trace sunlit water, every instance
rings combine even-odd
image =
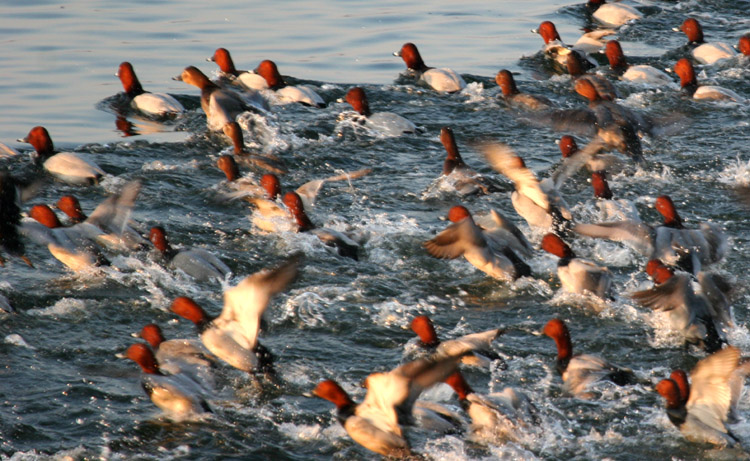
[[[222,257],[237,275],[225,283],[197,283],[160,265],[152,253],[112,256],[112,266],[93,274],[70,274],[43,248],[27,244],[34,270],[13,259],[2,270],[0,288],[20,313],[0,318],[2,369],[0,435],[2,456],[125,459],[358,459],[374,457],[347,437],[328,402],[304,396],[322,379],[335,378],[360,401],[365,391],[359,385],[369,373],[396,367],[415,346],[408,324],[415,315],[431,314],[443,338],[505,325],[509,330],[494,347],[509,367],[485,372],[466,370],[467,380],[479,392],[499,391],[508,384],[526,391],[541,409],[542,423],[513,441],[470,441],[463,435],[438,436],[416,430],[409,434],[414,449],[437,459],[594,459],[735,458],[737,453],[686,442],[671,424],[652,385],[676,367],[690,369],[703,353],[683,348],[678,337],[664,332],[665,319],[632,304],[626,293],[647,286],[642,256],[617,244],[580,239],[572,243],[578,253],[611,267],[618,296],[606,304],[559,292],[554,258],[538,252],[530,262],[536,278],[509,284],[490,279],[462,260],[446,261],[431,259],[420,244],[444,228],[447,208],[460,202],[476,212],[496,208],[513,217],[536,243],[539,238],[514,214],[507,193],[461,199],[435,183],[445,154],[437,138],[441,126],[452,125],[466,162],[485,173],[491,173],[470,141],[487,138],[510,143],[541,176],[558,161],[557,133],[524,124],[498,100],[494,74],[503,67],[513,71],[521,89],[550,96],[560,107],[581,107],[584,102],[571,93],[569,77],[546,74],[537,55],[542,39],[528,31],[545,19],[555,20],[563,38],[572,41],[586,23],[583,6],[562,2],[420,2],[284,2],[274,6],[227,0],[219,2],[3,2],[0,141],[28,152],[28,147],[14,142],[36,124],[46,125],[58,146],[91,154],[109,174],[99,186],[74,187],[51,181],[29,204],[56,202],[61,195],[75,193],[87,211],[131,179],[144,183],[133,217],[145,227],[164,225],[174,245],[203,247]],[[206,133],[196,89],[170,79],[190,64],[216,76],[216,65],[204,61],[220,46],[230,49],[238,68],[254,68],[261,59],[275,59],[282,73],[313,85],[330,105],[323,110],[278,105],[266,120],[255,118],[257,138],[247,140],[255,149],[280,155],[290,168],[281,185],[286,189],[345,170],[373,168],[362,180],[325,185],[310,216],[314,222],[350,233],[364,244],[360,262],[340,258],[310,235],[265,235],[252,228],[247,203],[226,201],[216,158],[230,150],[224,137]],[[748,351],[748,204],[734,189],[750,184],[747,104],[690,102],[674,91],[621,84],[622,104],[657,115],[684,114],[693,124],[674,137],[643,140],[648,167],[627,166],[609,175],[614,194],[634,201],[646,222],[657,222],[653,198],[671,194],[689,225],[708,219],[726,228],[732,250],[716,270],[737,282],[734,305],[738,326],[730,332],[730,342]],[[275,354],[282,387],[257,390],[248,377],[225,367],[220,372],[220,397],[211,402],[216,414],[202,421],[174,423],[163,417],[140,389],[138,366],[118,357],[145,323],[159,322],[168,338],[195,336],[192,326],[167,312],[175,296],[192,296],[214,314],[220,311],[223,288],[296,252],[306,255],[300,276],[269,308],[263,342]],[[670,31],[690,13],[702,21],[708,38],[735,43],[750,27],[744,2],[646,2],[636,5],[648,16],[618,33],[626,54],[664,69],[683,56],[684,35]],[[597,352],[635,370],[644,384],[627,388],[601,385],[592,401],[562,396],[551,339],[533,334],[554,316],[568,320],[576,351]],[[164,126],[130,117],[142,135],[124,138],[116,128],[111,98],[122,89],[114,73],[122,60],[131,60],[146,90],[172,93],[193,110]],[[339,100],[355,84],[365,86],[373,110],[398,112],[423,128],[422,135],[384,139],[340,116],[351,108]],[[428,65],[453,67],[471,83],[460,95],[438,95],[399,77],[404,63],[391,55],[406,41],[417,43]],[[699,77],[750,97],[750,65],[738,59],[699,71]],[[596,220],[588,179],[581,172],[563,188],[581,221]],[[427,392],[426,398],[459,407],[454,395],[443,385]],[[2,160],[16,174],[29,174],[28,156]],[[733,431],[750,443],[750,426],[743,420]],[[741,417],[750,417],[750,402],[741,401]]]

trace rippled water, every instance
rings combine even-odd
[[[555,21],[564,39],[572,40],[586,21],[582,6],[564,2],[442,2],[425,7],[422,2],[287,2],[275,9],[245,2],[226,0],[218,2],[2,2],[3,110],[0,141],[28,152],[28,147],[14,142],[36,124],[46,125],[58,147],[89,153],[109,174],[101,185],[81,188],[51,182],[27,205],[56,202],[61,195],[75,193],[87,211],[131,179],[141,178],[144,185],[133,217],[145,227],[164,224],[174,245],[205,247],[221,257],[237,275],[228,284],[301,250],[306,256],[301,275],[269,308],[263,342],[276,356],[283,387],[258,391],[243,374],[225,368],[220,380],[224,392],[213,404],[217,414],[203,421],[176,423],[166,420],[141,391],[137,365],[116,357],[134,340],[130,335],[152,320],[162,325],[168,338],[195,336],[193,328],[166,311],[174,296],[191,296],[213,313],[220,311],[222,284],[200,283],[161,267],[152,253],[112,256],[113,266],[95,274],[70,274],[40,246],[27,245],[35,270],[13,259],[1,271],[0,288],[20,312],[0,318],[2,369],[0,435],[2,456],[134,459],[361,459],[373,456],[347,438],[328,402],[303,396],[321,379],[336,378],[358,401],[365,395],[359,384],[372,371],[394,368],[415,345],[408,324],[418,314],[431,314],[443,338],[504,325],[510,330],[495,343],[509,369],[466,373],[469,384],[482,393],[513,385],[526,391],[542,409],[542,423],[513,443],[478,443],[457,435],[437,436],[414,430],[409,436],[415,449],[438,459],[560,459],[735,458],[738,454],[686,442],[667,419],[661,398],[646,384],[627,388],[599,387],[601,398],[586,401],[562,396],[552,340],[534,334],[554,315],[567,319],[577,351],[597,352],[635,370],[642,380],[654,384],[676,366],[690,369],[703,353],[682,347],[678,338],[661,332],[664,320],[634,305],[624,294],[646,284],[641,256],[619,245],[580,239],[572,243],[577,253],[608,265],[616,276],[617,300],[603,304],[559,293],[554,258],[538,252],[530,262],[535,277],[509,284],[489,279],[463,260],[445,261],[430,258],[420,245],[447,225],[441,218],[460,198],[434,185],[445,153],[437,138],[441,126],[452,125],[466,162],[485,173],[491,172],[469,142],[486,138],[510,143],[541,176],[558,161],[557,133],[524,124],[498,100],[493,75],[501,68],[511,69],[523,90],[551,96],[561,107],[581,107],[583,102],[571,93],[569,77],[545,74],[537,53],[542,41],[528,30],[547,18]],[[263,235],[251,227],[245,202],[227,202],[215,160],[229,149],[223,136],[206,134],[196,89],[169,79],[190,64],[215,75],[215,65],[204,61],[219,45],[230,49],[239,68],[251,68],[264,58],[275,59],[282,73],[313,84],[330,106],[322,110],[279,105],[262,125],[264,137],[247,142],[284,158],[292,171],[281,179],[285,189],[341,171],[372,167],[374,172],[358,181],[325,185],[310,218],[315,222],[352,233],[365,247],[359,262],[339,258],[310,235]],[[738,326],[729,334],[732,343],[748,351],[748,205],[735,194],[735,187],[750,184],[747,105],[688,101],[672,90],[657,91],[621,84],[622,104],[657,115],[683,113],[693,124],[675,137],[643,140],[648,166],[612,172],[611,187],[616,195],[634,200],[646,222],[657,222],[652,200],[661,194],[671,194],[689,225],[708,219],[725,227],[733,250],[716,270],[736,280],[735,309]],[[617,33],[627,55],[660,67],[669,67],[684,54],[682,34],[671,32],[689,13],[703,22],[708,38],[733,42],[750,28],[746,2],[644,2],[637,5],[648,16]],[[131,118],[142,136],[123,138],[109,104],[122,87],[113,75],[122,60],[131,60],[145,88],[177,95],[193,111],[146,134],[154,124]],[[353,84],[364,85],[374,110],[400,113],[424,128],[424,134],[403,138],[380,138],[339,116],[351,108],[339,100]],[[428,65],[452,66],[471,83],[460,95],[439,95],[398,78],[404,64],[390,54],[408,40],[417,43]],[[750,98],[749,61],[735,60],[700,71],[699,78],[718,83]],[[581,172],[563,188],[581,221],[595,220],[589,182]],[[506,192],[463,200],[472,211],[501,209],[539,242],[513,211]],[[450,390],[443,385],[427,392],[425,398],[458,406]],[[15,173],[29,173],[27,156],[2,161]],[[732,430],[750,442],[750,425],[743,421]],[[750,418],[750,402],[742,400],[741,416]]]

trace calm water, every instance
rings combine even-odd
[[[140,390],[138,366],[115,356],[135,340],[130,335],[153,320],[162,325],[168,338],[195,337],[193,328],[166,311],[175,296],[190,295],[214,314],[220,311],[222,284],[200,283],[161,267],[151,253],[113,256],[113,266],[97,274],[73,275],[41,248],[28,243],[34,270],[13,259],[1,271],[0,288],[20,312],[0,318],[1,347],[0,434],[2,456],[35,459],[68,456],[74,459],[369,459],[374,457],[347,438],[328,402],[303,396],[321,379],[336,378],[359,401],[365,394],[358,384],[372,371],[394,368],[415,346],[408,324],[415,315],[430,313],[444,338],[503,325],[512,328],[495,346],[508,362],[508,370],[466,371],[470,384],[481,393],[513,385],[526,391],[542,409],[542,424],[522,436],[519,443],[474,443],[461,436],[436,436],[414,430],[409,437],[415,449],[437,459],[557,459],[736,458],[738,453],[687,443],[667,420],[661,399],[648,384],[627,388],[600,387],[601,398],[585,401],[561,396],[552,340],[532,334],[554,315],[568,320],[577,351],[597,352],[631,368],[653,385],[675,367],[691,368],[703,353],[682,348],[679,338],[660,332],[665,320],[633,305],[624,294],[646,285],[642,257],[618,245],[581,239],[572,244],[577,252],[611,267],[619,297],[613,302],[591,306],[590,300],[558,293],[554,259],[539,252],[530,262],[536,278],[509,284],[489,279],[462,260],[443,261],[430,258],[420,245],[446,226],[441,218],[460,198],[434,184],[445,154],[437,138],[441,126],[452,125],[466,162],[487,174],[491,171],[468,143],[479,137],[509,142],[541,176],[558,161],[557,133],[524,124],[498,100],[493,75],[502,68],[513,70],[522,89],[551,97],[562,107],[582,107],[566,76],[546,75],[537,56],[542,40],[528,31],[547,18],[555,21],[563,38],[572,42],[586,22],[582,7],[571,2],[435,2],[427,9],[422,2],[283,2],[283,10],[246,2],[225,0],[218,2],[2,2],[2,117],[0,141],[28,152],[29,147],[15,142],[37,124],[46,125],[58,147],[89,153],[109,174],[100,186],[80,188],[52,182],[27,205],[56,202],[61,195],[75,193],[87,212],[132,178],[145,183],[133,216],[145,228],[162,223],[176,246],[201,246],[220,256],[237,274],[230,284],[299,250],[307,256],[299,278],[271,304],[263,343],[275,354],[283,388],[258,391],[243,374],[225,368],[212,419],[179,424],[167,421]],[[223,136],[207,135],[196,89],[170,79],[189,64],[215,75],[216,65],[204,61],[220,46],[230,49],[238,68],[253,68],[264,58],[274,59],[282,72],[315,86],[330,106],[322,110],[275,105],[274,114],[260,124],[263,137],[247,141],[258,149],[283,156],[292,171],[281,179],[285,189],[344,170],[372,167],[374,173],[354,182],[325,185],[311,214],[312,221],[349,232],[364,243],[360,262],[338,258],[310,235],[262,235],[250,225],[246,203],[225,201],[215,159],[229,149]],[[731,343],[750,351],[747,205],[738,200],[733,187],[750,184],[747,105],[688,102],[671,90],[653,91],[621,84],[624,105],[658,115],[682,113],[694,123],[672,138],[643,140],[648,168],[626,166],[609,181],[615,194],[635,201],[645,221],[655,223],[654,197],[671,194],[689,225],[707,219],[725,226],[733,250],[716,270],[736,281],[735,312],[738,326],[730,334]],[[659,67],[670,67],[683,53],[684,35],[670,31],[690,13],[703,22],[707,38],[732,42],[750,29],[746,2],[644,2],[637,5],[648,17],[618,32],[626,54]],[[131,60],[146,90],[175,94],[193,111],[163,127],[132,118],[142,136],[122,138],[109,104],[122,87],[114,74],[122,60]],[[338,101],[353,84],[364,85],[374,110],[400,113],[424,128],[422,135],[396,139],[376,137],[338,116],[351,108]],[[460,95],[438,95],[398,78],[404,63],[390,54],[407,41],[415,41],[428,65],[454,67],[471,83]],[[701,71],[698,76],[750,97],[749,61],[736,60]],[[582,173],[568,182],[563,189],[581,222],[595,220],[588,179]],[[462,201],[475,212],[496,208],[517,219],[506,192]],[[449,388],[437,386],[425,398],[458,406]],[[27,156],[2,161],[15,173],[28,173]],[[750,425],[743,420],[732,430],[750,444]],[[742,418],[750,418],[750,402],[742,400]]]

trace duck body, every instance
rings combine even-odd
[[[619,27],[629,22],[640,19],[644,16],[632,6],[621,3],[608,3],[601,0],[597,1],[589,1],[588,5],[597,5],[597,6],[591,17],[601,24],[607,27]]]

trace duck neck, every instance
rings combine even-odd
[[[572,346],[569,333],[566,328],[562,333],[554,338],[558,350],[557,361],[557,368],[561,373],[566,370],[572,356]]]

